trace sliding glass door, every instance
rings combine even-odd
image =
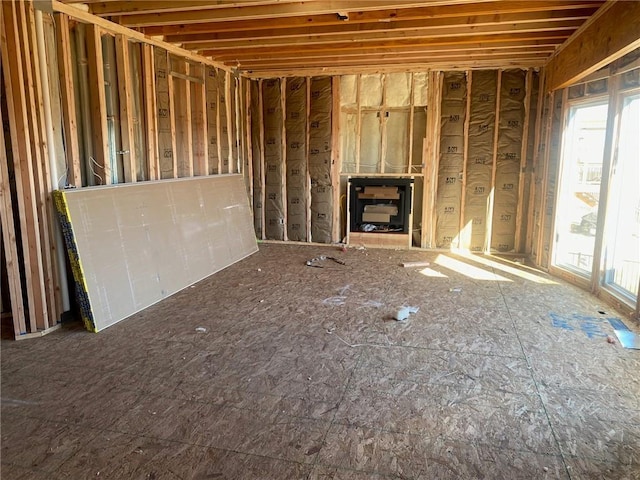
[[[611,178],[608,197],[604,255],[604,284],[632,300],[637,298],[640,279],[640,92],[622,95],[618,134],[611,172]]]
[[[564,134],[558,197],[556,209],[555,238],[553,264],[559,267],[567,269],[586,277],[590,278],[592,272],[598,214],[598,209],[608,108],[607,99],[571,105],[568,112],[568,120]]]

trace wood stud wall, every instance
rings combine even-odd
[[[241,96],[237,79],[225,68],[204,58],[148,38],[118,26],[57,3],[55,7],[66,12],[50,14],[36,12],[32,1],[5,1],[0,4],[3,103],[6,107],[1,141],[0,197],[3,244],[15,338],[38,336],[58,327],[63,310],[61,275],[58,265],[57,218],[54,214],[50,191],[65,186],[80,188],[86,186],[224,173],[241,173],[248,145],[237,130],[245,119],[237,111]],[[213,73],[216,98],[210,103],[205,73]],[[54,57],[55,61],[41,63],[39,38],[44,40],[44,59]],[[225,139],[222,148],[212,160],[210,153],[221,147],[214,142],[221,137]],[[16,191],[15,200],[11,198],[12,185]]]

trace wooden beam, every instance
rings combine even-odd
[[[147,178],[150,180],[158,180],[160,176],[159,154],[158,147],[158,128],[156,98],[153,46],[146,44],[142,44],[143,68],[143,95],[145,118],[145,127],[147,147]]]
[[[263,49],[269,48],[274,49],[296,45],[328,45],[353,40],[364,43],[381,41],[386,42],[428,39],[456,39],[468,36],[478,37],[485,34],[489,40],[494,35],[530,34],[535,33],[566,32],[567,38],[583,23],[582,19],[559,22],[512,23],[503,25],[496,25],[492,24],[475,26],[471,29],[469,25],[455,26],[430,27],[421,26],[413,28],[399,29],[356,31],[347,36],[343,32],[321,35],[304,35],[292,37],[261,37],[254,39],[207,40],[185,44],[185,47],[194,50],[207,50],[211,49],[220,50],[239,50],[253,47]]]
[[[249,30],[217,31],[198,33],[187,32],[180,34],[166,36],[165,41],[180,44],[186,48],[192,48],[190,44],[201,42],[218,43],[222,45],[229,41],[259,41],[288,40],[292,42],[302,39],[313,40],[344,36],[352,37],[378,33],[421,31],[432,35],[443,34],[453,35],[456,31],[464,33],[477,32],[480,27],[493,27],[495,33],[501,32],[510,32],[519,25],[556,27],[584,21],[593,13],[594,9],[584,9],[576,11],[556,10],[540,11],[521,13],[490,14],[474,16],[420,18],[408,20],[391,20],[387,22],[376,22],[362,23],[349,21],[338,24],[307,25],[291,28],[284,27],[260,28]]]
[[[176,149],[174,157],[174,169],[175,173],[174,178],[179,177],[192,177],[194,172],[193,163],[193,140],[192,125],[191,102],[191,92],[189,82],[170,75],[168,84],[173,85],[173,93],[172,97],[173,101],[171,111]],[[178,63],[177,72],[188,74],[190,65],[181,59],[177,59]],[[171,71],[173,60],[170,59],[169,65]]]
[[[260,180],[261,184],[261,206],[262,204],[261,213],[261,224],[262,240],[266,239],[266,187],[265,160],[265,148],[264,119],[264,109],[263,86],[263,80],[259,80],[258,88],[259,96],[258,103],[259,101],[259,109],[260,117],[258,125],[259,125],[260,151],[260,172],[261,176]]]
[[[28,309],[29,331],[35,333],[47,314],[45,288],[43,274],[42,252],[40,238],[37,229],[38,225],[37,198],[34,182],[33,162],[30,148],[31,140],[28,123],[27,100],[25,92],[25,79],[22,64],[22,53],[28,54],[21,45],[16,7],[16,2],[0,2],[0,6],[3,10],[3,27],[0,32],[0,45],[2,56],[2,66],[7,94],[8,120],[12,142],[12,153],[20,222],[21,242],[25,272],[24,278]]]
[[[132,113],[132,92],[130,64],[129,43],[128,39],[119,33],[115,38],[119,98],[120,112],[120,124],[122,153],[124,172],[124,181],[127,183],[137,182],[136,155],[134,125]]]
[[[176,127],[176,104],[174,94],[175,87],[173,77],[168,73],[172,70],[171,65],[172,61],[170,52],[167,51],[166,55],[167,61],[167,67],[166,74],[168,93],[169,110],[170,132],[170,140],[172,152],[171,160],[172,164],[171,173],[171,178],[178,178],[178,160],[177,158],[179,154],[178,147]]]
[[[435,243],[435,211],[438,169],[440,152],[441,108],[441,98],[444,75],[441,71],[429,71],[428,90],[427,131],[426,148],[427,152],[425,162],[425,166],[423,174],[425,179],[423,193],[422,230],[421,246],[426,247],[433,247]]]
[[[529,133],[529,127],[531,111],[532,81],[533,82],[532,71],[530,68],[526,74],[526,92],[524,102],[524,107],[525,115],[523,128],[520,161],[520,169],[518,185],[518,195],[516,219],[516,229],[514,241],[515,252],[524,253],[524,244],[522,236],[523,232],[523,222],[527,222],[524,216],[524,212],[528,205],[525,198],[525,185],[529,180],[531,174],[527,170]]]
[[[80,164],[80,152],[78,140],[78,130],[75,100],[71,47],[68,18],[65,14],[56,13],[55,20],[57,47],[58,67],[61,95],[62,117],[64,132],[67,173],[66,183],[78,187],[83,187]]]
[[[532,166],[531,177],[531,184],[528,201],[529,207],[527,219],[526,240],[526,253],[530,254],[533,253],[533,233],[535,226],[535,208],[536,190],[540,188],[536,181],[538,169],[540,168],[539,155],[542,127],[542,123],[544,104],[544,85],[545,73],[543,69],[538,78],[538,99],[536,109],[535,130],[534,137]]]
[[[225,98],[225,106],[226,118],[227,132],[228,160],[227,173],[233,173],[233,169],[232,165],[234,164],[233,153],[233,130],[231,109],[232,105],[231,84],[231,74],[227,71],[225,74],[225,88],[224,92]],[[283,198],[287,198],[284,195]],[[285,232],[286,230],[286,224],[285,226]]]
[[[5,146],[4,129],[5,123],[0,110],[0,147],[0,221],[3,243],[3,251],[5,259],[13,325],[15,338],[27,333],[21,283],[21,277],[14,219],[14,215],[8,168],[8,160]],[[3,10],[0,6],[0,25],[3,25]]]
[[[286,119],[286,103],[287,79],[281,79],[280,84],[280,97],[281,123],[280,127],[281,131],[281,143],[280,147],[281,151],[280,180],[280,194],[282,199],[283,219],[283,240],[288,242],[288,212],[287,189],[287,142]]]
[[[129,15],[120,18],[120,23],[128,27],[140,27],[179,24],[187,25],[208,22],[220,22],[244,20],[254,20],[274,18],[285,18],[327,14],[335,15],[339,12],[355,12],[380,9],[380,3],[367,0],[351,0],[339,4],[332,2],[301,1],[293,4],[281,3],[273,3],[266,5],[225,8],[191,11],[182,11],[167,13],[160,13]],[[415,8],[424,6],[424,2],[412,0],[386,0],[384,6],[389,9]],[[467,3],[469,0],[430,0],[429,5],[434,6],[449,5],[457,3]],[[491,1],[489,0],[477,0],[481,2]]]
[[[107,185],[112,183],[111,167],[109,154],[105,81],[100,27],[90,24],[87,28],[87,46],[91,103],[94,144],[94,154],[93,161],[90,160],[92,175],[99,180],[100,184]]]
[[[118,0],[115,1],[111,0],[106,2],[102,1],[94,3],[90,3],[90,10],[94,15],[105,16],[116,16],[175,12],[186,11],[197,11],[209,9],[218,9],[225,8],[229,9],[250,6],[268,5],[273,2],[266,0],[244,0],[240,1],[232,0],[217,0],[213,2],[210,0],[181,0],[178,2],[169,2],[165,0],[136,0],[135,2]],[[300,0],[279,0],[279,3],[293,3]]]
[[[328,43],[296,44],[287,44],[277,45],[277,53],[307,52],[312,53],[357,51],[361,49],[376,49],[391,51],[397,48],[408,47],[416,47],[425,48],[443,46],[479,44],[485,44],[486,48],[491,48],[491,44],[508,42],[512,45],[516,45],[521,41],[565,41],[571,34],[571,29],[556,31],[542,31],[493,34],[488,33],[480,34],[462,34],[451,36],[402,38],[362,40],[358,37],[351,41],[344,39]],[[225,54],[231,59],[241,60],[248,55],[259,55],[273,53],[275,46],[264,46],[258,41],[240,46],[228,47],[202,48],[202,53],[217,58],[225,58]]]
[[[546,64],[547,78],[547,89],[554,90],[566,87],[639,47],[640,47],[640,1],[623,1],[611,0],[606,3],[579,29],[565,42],[561,48]]]
[[[495,200],[495,195],[498,154],[498,144],[500,125],[501,88],[502,78],[502,70],[500,69],[497,76],[496,95],[495,122],[493,144],[491,182],[488,200],[488,203],[485,240],[484,253],[490,253],[491,251],[493,224],[493,220]]]
[[[461,177],[461,191],[460,212],[458,234],[458,243],[457,248],[463,248],[463,243],[467,242],[467,238],[462,238],[464,230],[466,199],[467,175],[467,170],[469,147],[469,136],[471,109],[471,96],[473,77],[472,71],[466,72],[467,78],[466,95],[465,118],[463,128],[463,163]]]
[[[377,10],[360,11],[350,16],[347,22],[338,18],[335,11],[328,14],[267,18],[232,21],[228,20],[197,23],[186,25],[179,23],[144,27],[143,31],[148,35],[191,35],[205,33],[240,32],[240,31],[302,28],[335,27],[339,30],[352,25],[361,25],[369,23],[391,24],[397,22],[417,20],[417,21],[441,18],[463,18],[467,20],[489,13],[493,15],[519,14],[525,16],[535,12],[542,17],[549,12],[557,12],[559,18],[589,16],[600,7],[602,1],[558,2],[554,0],[522,1],[503,0],[489,4],[480,2],[469,2],[436,6],[423,3],[419,8],[387,9],[383,7]],[[549,14],[549,18],[556,18],[554,14]]]
[[[332,110],[331,119],[332,123],[331,127],[332,131],[331,164],[331,175],[333,198],[332,242],[341,242],[341,207],[340,203],[341,193],[341,187],[340,176],[341,168],[340,145],[340,77],[336,76],[332,78]]]
[[[206,96],[206,87],[204,82],[200,83],[191,83],[192,115],[193,153],[193,173],[196,175],[205,176],[209,174],[208,143],[207,101]],[[203,65],[198,66],[204,71],[206,67]]]
[[[30,55],[24,55],[26,77],[29,85],[28,94],[32,108],[31,112],[32,144],[35,177],[34,182],[38,198],[37,207],[39,219],[39,234],[42,247],[43,275],[47,300],[48,316],[42,319],[42,323],[38,326],[41,330],[45,330],[59,321],[59,315],[62,311],[59,279],[55,257],[55,248],[52,242],[55,232],[52,222],[57,220],[53,215],[54,210],[50,195],[51,175],[49,160],[50,156],[49,149],[55,146],[48,143],[43,86],[43,76],[47,75],[47,71],[41,72],[39,60],[40,56],[35,23],[35,12],[32,3],[20,2],[20,10],[23,21],[23,35],[25,51]]]
[[[311,128],[310,130],[311,96],[311,78],[307,76],[305,80],[306,96],[305,123],[305,170],[306,174],[305,195],[306,221],[306,236],[307,242],[311,242],[311,220],[312,216],[311,211],[311,178],[309,166]]]
[[[91,14],[72,5],[65,4],[56,0],[51,0],[53,9],[56,12],[63,13],[76,20],[99,27],[110,34],[121,34],[132,40],[136,40],[142,43],[159,47],[179,56],[189,59],[193,61],[203,63],[227,70],[230,68],[220,63],[193,53],[166,42],[152,38],[146,35],[116,23],[108,21],[100,17]]]

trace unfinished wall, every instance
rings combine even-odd
[[[462,186],[464,162],[466,106],[467,98],[467,80],[465,72],[449,72],[444,75],[441,106],[440,145],[440,156],[438,164],[438,173],[436,205],[436,222],[435,245],[439,248],[454,246],[458,247],[460,218],[462,199]]]
[[[25,338],[57,328],[62,312],[69,309],[65,261],[58,223],[53,216],[51,192],[56,189],[85,187],[204,175],[221,172],[220,157],[209,157],[219,148],[209,148],[211,139],[221,138],[217,96],[231,97],[225,112],[227,143],[227,172],[239,172],[248,149],[239,147],[241,138],[238,130],[247,114],[240,112],[236,88],[226,82],[231,74],[222,66],[174,46],[113,25],[78,10],[66,10],[64,4],[53,4],[54,14],[36,10],[32,1],[21,2],[2,2],[2,91],[7,92],[2,125],[11,125],[10,141],[2,141],[3,165],[12,164],[0,176],[1,190],[17,192],[14,199],[4,196],[2,200],[3,248],[16,337]],[[216,81],[214,115],[209,114],[205,68],[210,66]],[[218,89],[220,82],[224,85],[222,94]],[[12,153],[4,160],[8,148]]]
[[[466,169],[465,198],[465,208],[463,224],[461,247],[473,252],[481,252],[486,250],[488,245],[486,240],[488,220],[490,216],[489,207],[489,198],[492,182],[494,138],[496,111],[496,94],[498,71],[474,71],[472,75],[472,85],[470,95],[470,115],[468,139],[468,152]]]
[[[494,186],[494,202],[491,246],[492,250],[503,252],[515,251],[516,218],[518,206],[519,184],[521,157],[525,119],[526,72],[522,70],[508,70],[501,73],[501,83],[499,103],[499,119],[497,143],[496,168]]]
[[[332,149],[332,77],[302,78],[295,77],[286,79],[267,79],[250,82],[251,138],[254,220],[257,235],[266,239],[310,241],[326,243],[333,241],[333,202]]]
[[[296,241],[307,241],[308,237],[307,227],[308,215],[308,199],[309,186],[307,162],[307,124],[306,120],[308,84],[307,79],[303,77],[286,78],[286,110],[285,115],[286,121],[285,125],[286,139],[286,176],[288,221],[287,222],[287,235],[289,240]]]

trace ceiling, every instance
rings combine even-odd
[[[307,0],[303,1],[281,0],[178,0],[122,1],[118,0],[86,1],[66,0],[66,3],[85,3],[91,13],[193,51],[253,76],[407,70],[430,68],[454,69],[461,68],[534,67],[543,66],[557,48],[569,38],[605,1],[553,0],[522,1],[502,0],[426,0],[421,2],[397,0]]]

